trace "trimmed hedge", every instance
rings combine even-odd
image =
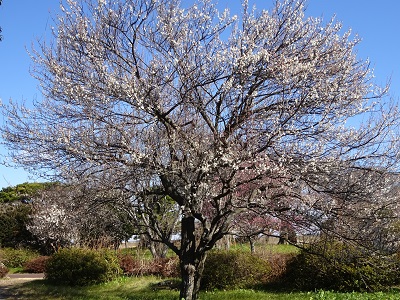
[[[52,282],[59,284],[83,286],[86,285],[96,284],[110,281],[118,277],[122,272],[119,266],[118,259],[115,252],[104,250],[104,251],[75,248],[71,248],[69,249],[61,249],[50,257],[46,265],[45,278]]]
[[[209,290],[221,289],[222,290],[227,290],[243,288],[252,288],[264,284],[270,276],[271,268],[268,262],[257,256],[248,252],[236,251],[212,251],[207,256],[201,284],[202,289]]]

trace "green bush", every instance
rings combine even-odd
[[[399,262],[392,257],[387,257],[367,255],[360,249],[337,242],[332,242],[325,244],[320,243],[312,249],[313,254],[307,251],[303,251],[290,262],[287,268],[283,283],[285,287],[289,286],[298,290],[311,290],[320,289],[340,291],[344,292],[353,291],[374,291],[383,290],[399,282],[398,275]]]
[[[23,268],[24,265],[29,261],[39,256],[40,255],[36,252],[28,249],[20,249],[6,248],[2,248],[4,249],[0,249],[0,262],[4,263],[5,266],[9,268]]]
[[[121,270],[119,266],[118,259],[115,252],[104,250],[93,250],[77,248],[72,248],[70,249],[62,249],[50,257],[46,264],[45,277],[48,280],[58,284],[73,285],[79,285],[79,286],[95,284],[110,281],[114,279],[121,274]]]
[[[205,268],[203,273],[202,288],[208,290],[221,289],[228,290],[242,288],[250,288],[265,283],[269,276],[271,269],[269,263],[259,257],[248,252],[236,251],[213,251],[208,254],[205,264]]]

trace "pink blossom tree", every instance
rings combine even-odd
[[[266,216],[250,210],[248,210],[237,216],[233,222],[233,234],[238,237],[245,239],[249,242],[251,251],[253,254],[255,251],[255,242],[260,239],[261,235],[271,235],[274,229],[277,230],[277,221],[272,219],[270,216]]]

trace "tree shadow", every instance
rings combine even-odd
[[[73,300],[80,299],[88,299],[95,300],[100,299],[151,300],[163,300],[176,299],[179,293],[175,288],[178,286],[176,281],[169,281],[157,283],[150,283],[144,287],[136,288],[129,284],[125,285],[124,283],[119,284],[111,283],[110,285],[104,284],[89,286],[78,286],[56,285],[44,279],[25,282],[0,285],[0,299],[18,299],[22,300],[55,299]]]

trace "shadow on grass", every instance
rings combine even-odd
[[[179,291],[166,288],[158,288],[160,280],[153,278],[121,278],[121,279],[108,283],[98,285],[83,287],[73,287],[62,285],[56,285],[44,280],[37,280],[29,282],[16,284],[7,288],[6,293],[11,299],[16,299],[37,300],[41,299],[45,300],[68,299],[80,300],[78,299],[87,300],[103,299],[118,300],[122,299],[129,300],[162,300],[177,299],[179,295]]]
[[[45,280],[38,280],[20,284],[14,285],[9,292],[14,296],[9,299],[42,300],[101,300],[175,300],[179,298],[179,292],[177,289],[179,285],[177,280],[161,280],[154,277],[137,277],[133,278],[123,278],[109,283],[84,287],[73,287],[61,285],[55,285]],[[286,294],[279,295],[249,290],[237,290],[233,291],[201,292],[200,299],[205,300],[258,300],[262,299],[279,300],[284,300],[288,299]]]
[[[179,293],[176,289],[176,281],[172,280],[167,281],[158,279],[154,277],[139,277],[135,278],[121,278],[115,281],[103,284],[85,287],[72,287],[52,284],[44,280],[39,280],[8,286],[7,292],[8,298],[4,297],[0,297],[0,299],[51,300],[123,300],[174,300],[179,298]],[[291,292],[276,291],[272,292],[248,290],[236,290],[229,291],[202,292],[200,296],[201,300],[258,300],[262,299],[269,300],[307,300],[311,299],[326,300],[359,300],[363,299],[374,300],[378,300],[382,299],[391,300],[400,299],[400,295],[394,291],[387,293],[338,293],[326,291],[306,292]]]

